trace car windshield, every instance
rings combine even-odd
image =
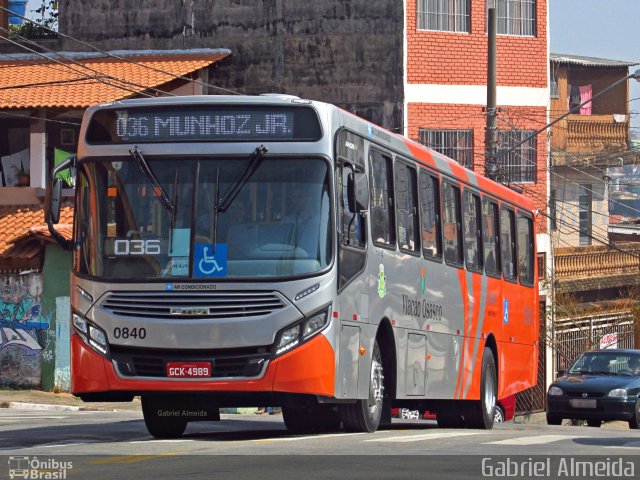
[[[596,352],[589,352],[582,354],[569,370],[570,374],[618,375],[640,376],[640,354],[636,354],[627,352],[616,352],[598,351]]]
[[[74,268],[80,273],[106,279],[125,280],[199,278],[280,278],[313,274],[327,268],[331,261],[332,250],[330,218],[329,166],[325,160],[264,157],[246,182],[239,182],[251,160],[249,156],[234,158],[175,158],[144,156],[152,175],[144,173],[139,163],[130,157],[84,162],[80,167],[76,219]]]

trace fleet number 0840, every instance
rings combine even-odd
[[[136,339],[142,339],[146,338],[147,333],[145,328],[141,328],[133,327],[135,328],[121,327],[116,327],[113,331],[114,338],[118,339],[122,338],[123,339],[127,339],[131,338]]]

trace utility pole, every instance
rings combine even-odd
[[[497,48],[497,28],[496,11],[494,7],[488,8],[488,51],[487,74],[487,103],[486,112],[487,114],[485,136],[485,176],[493,180],[497,180],[498,167],[496,159],[497,149],[496,112],[497,68],[496,54]]]

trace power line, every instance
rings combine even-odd
[[[124,89],[137,94],[153,96],[142,91],[140,91],[124,88],[120,85],[106,82],[97,76],[100,75],[104,78],[110,79],[125,85],[129,85],[147,90],[151,90],[165,95],[176,96],[172,93],[163,91],[156,88],[121,79],[107,74],[99,70],[95,69],[68,57],[41,46],[39,44],[19,35],[15,35],[19,38],[34,46],[41,48],[46,52],[56,55],[82,68],[97,74],[92,76],[80,70],[75,69],[66,63],[59,61],[52,57],[48,57],[42,53],[28,47],[12,40],[6,39],[11,43],[35,54],[58,63],[64,67],[92,79],[111,86]],[[0,27],[1,31],[9,32],[7,28]]]
[[[195,79],[191,79],[187,77],[174,74],[158,68],[138,62],[126,57],[114,54],[110,52],[101,49],[88,42],[75,38],[71,36],[52,29],[46,26],[21,15],[16,15],[13,11],[11,14],[29,22],[45,30],[71,40],[85,46],[90,48],[95,51],[113,58],[124,61],[128,63],[140,66],[166,75],[172,78],[195,83],[204,86],[209,87],[235,95],[244,95],[242,93]],[[0,6],[0,9],[10,13],[9,9]]]

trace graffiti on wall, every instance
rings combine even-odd
[[[49,323],[42,315],[42,307],[39,299],[42,292],[42,285],[39,277],[12,279],[5,284],[0,296],[0,350],[18,349],[28,356],[40,354],[47,347]]]

